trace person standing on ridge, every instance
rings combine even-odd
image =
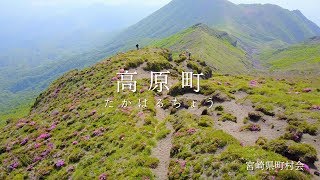
[[[139,49],[139,44],[136,44],[136,47],[138,51]]]

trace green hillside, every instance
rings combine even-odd
[[[244,51],[241,48],[237,47],[237,40],[229,35],[225,32],[214,30],[203,24],[198,24],[191,27],[184,31],[159,41],[152,44],[152,46],[166,48],[170,49],[176,53],[180,53],[184,51],[191,52],[192,57],[199,60],[204,61],[217,72],[228,73],[241,73],[248,72],[252,67],[251,63],[248,61]]]
[[[147,46],[152,42],[166,38],[187,29],[195,24],[202,23],[207,25],[212,28],[227,32],[237,38],[238,42],[245,51],[250,55],[265,48],[272,49],[281,47],[304,40],[305,39],[316,35],[320,35],[320,28],[306,18],[298,11],[291,11],[272,5],[236,5],[226,0],[173,0],[172,2],[142,20],[136,24],[126,29],[118,35],[110,40],[105,36],[94,35],[97,29],[88,33],[94,33],[90,36],[85,35],[82,41],[72,41],[77,38],[71,33],[73,38],[68,40],[63,37],[59,38],[51,37],[52,44],[48,45],[46,41],[33,48],[32,44],[28,44],[30,49],[33,53],[28,54],[27,51],[17,49],[0,56],[1,60],[0,65],[12,65],[9,67],[0,68],[0,78],[1,82],[0,89],[0,115],[18,106],[29,102],[51,83],[55,78],[71,69],[87,67],[105,57],[134,48],[137,43],[143,46]],[[228,54],[227,67],[221,59],[225,57],[214,45],[208,45],[209,41],[215,42],[215,38],[210,35],[202,34],[201,39],[208,38],[210,40],[205,39],[206,47],[210,50],[205,53],[201,53],[200,59],[211,59],[215,64],[217,69],[223,72],[242,72],[251,67],[243,58],[241,53],[234,49],[232,55]],[[92,48],[92,43],[101,42],[105,38],[105,42],[103,46]],[[199,45],[194,49],[193,54],[204,51]],[[24,63],[29,62],[36,66],[30,67]],[[40,64],[37,60],[43,60],[47,63]],[[212,59],[213,55],[212,52],[216,52],[214,55],[219,59]],[[104,26],[104,23],[97,22],[97,25]],[[15,55],[9,57],[10,53]],[[191,51],[194,48],[188,47]],[[41,51],[36,50],[41,47]],[[239,59],[244,63],[239,63]],[[17,66],[15,62],[20,62]],[[227,47],[218,47],[231,49]]]
[[[17,110],[20,106],[24,106],[31,103],[39,94],[42,91],[50,85],[55,79],[71,69],[80,69],[89,66],[106,57],[105,53],[96,50],[96,51],[84,52],[71,56],[66,56],[65,59],[61,59],[54,62],[48,63],[39,64],[39,66],[33,67],[23,67],[25,66],[20,64],[15,67],[4,67],[0,68],[0,82],[1,80],[0,88],[0,121],[2,120],[1,115],[5,115]]]
[[[138,41],[141,44],[146,44],[154,39],[161,39],[170,36],[183,30],[195,24],[200,23],[206,24],[210,27],[225,31],[239,38],[241,44],[248,46],[248,49],[255,48],[263,48],[267,45],[277,47],[283,44],[290,44],[299,42],[316,35],[320,35],[320,28],[315,24],[309,20],[299,11],[289,11],[278,6],[269,4],[263,5],[252,4],[250,5],[237,5],[225,0],[173,0],[167,5],[157,11],[121,33],[112,41],[106,45],[104,51],[114,53],[120,50],[124,50],[135,45]]]
[[[210,179],[214,178],[221,179],[311,179],[315,170],[313,166],[319,156],[319,146],[312,140],[320,137],[318,131],[320,122],[319,79],[279,79],[238,75],[226,75],[212,74],[206,65],[194,59],[186,60],[182,57],[170,58],[171,51],[164,49],[148,48],[119,54],[83,70],[75,70],[65,74],[50,85],[35,101],[28,116],[20,119],[9,119],[0,128],[0,179],[147,179]],[[247,162],[268,161],[286,162],[290,160],[306,163],[301,171],[276,169],[268,171],[256,169],[252,171],[247,170]],[[117,93],[117,73],[126,71],[139,73],[133,77],[137,82],[137,92],[126,91]],[[150,84],[150,71],[170,71],[168,78],[168,89],[162,92],[148,91]],[[205,73],[204,78],[200,80],[200,92],[194,92],[195,88],[181,88],[181,71],[194,71]],[[176,98],[181,103],[179,108],[170,102]],[[140,100],[147,100],[147,107],[138,106]],[[163,106],[157,107],[158,99],[163,99]],[[124,100],[132,101],[122,108]],[[193,100],[198,103],[192,108]],[[187,62],[194,64],[191,69]],[[213,100],[211,105],[209,98]]]
[[[290,46],[286,48],[274,51],[262,53],[261,59],[265,64],[271,71],[282,72],[288,72],[302,74],[319,74],[320,64],[320,40],[319,42],[316,37],[303,43]]]

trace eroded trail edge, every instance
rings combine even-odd
[[[173,127],[172,126],[168,121],[166,124],[166,128],[171,131],[165,138],[160,140],[157,142],[157,146],[152,150],[152,156],[157,158],[159,159],[159,163],[157,167],[158,168],[153,169],[153,173],[155,174],[156,178],[156,179],[163,180],[167,180],[168,178],[168,169],[170,161],[170,153],[172,146]],[[157,112],[157,118],[161,124],[162,121],[163,122],[165,118],[167,113],[162,109],[158,109]]]

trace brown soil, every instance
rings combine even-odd
[[[152,151],[152,156],[157,158],[159,159],[159,163],[156,169],[153,169],[153,173],[156,175],[156,179],[163,180],[169,179],[168,178],[168,169],[170,161],[170,153],[172,146],[172,142],[173,128],[171,124],[167,122],[166,127],[167,129],[171,130],[171,133],[167,135],[167,137],[158,141],[157,145]],[[160,122],[162,122],[168,114],[166,111],[161,108],[157,108],[157,112],[156,117],[159,121]]]

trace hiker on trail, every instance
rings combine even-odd
[[[138,51],[139,49],[139,44],[136,44],[136,47]]]
[[[173,61],[172,53],[170,53],[168,59],[169,61]]]
[[[191,52],[188,52],[188,60],[191,60]]]

